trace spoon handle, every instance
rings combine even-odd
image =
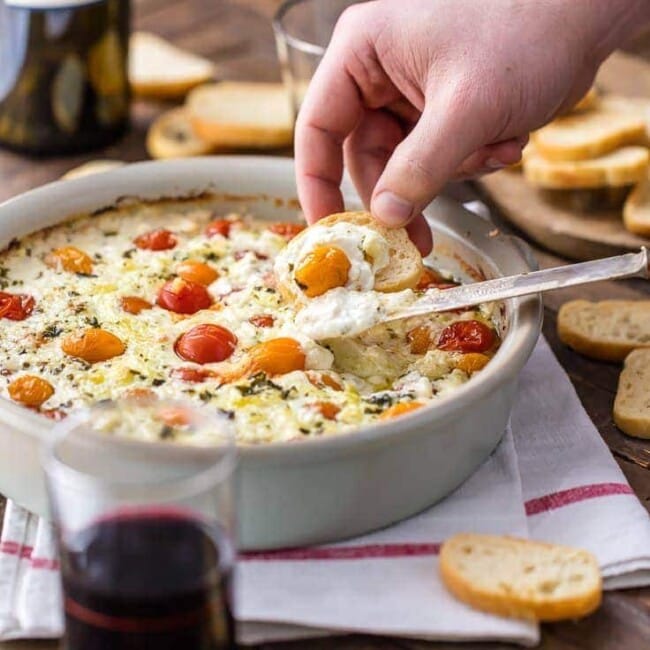
[[[644,246],[640,252],[626,254],[598,260],[568,265],[474,283],[440,291],[436,290],[429,291],[408,306],[398,308],[388,313],[386,320],[390,320],[472,306],[482,302],[489,302],[599,281],[638,276],[648,278],[648,251]]]

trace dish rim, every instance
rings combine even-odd
[[[508,329],[501,346],[486,368],[449,394],[432,401],[422,408],[393,420],[371,424],[338,434],[295,441],[274,442],[256,445],[237,444],[239,456],[248,461],[291,460],[298,462],[306,458],[322,457],[366,449],[370,445],[389,445],[409,430],[421,427],[431,420],[442,421],[452,419],[457,412],[480,400],[496,390],[506,377],[519,373],[534,348],[540,332],[543,312],[541,299],[538,295],[506,300]],[[105,184],[142,176],[142,195],[129,197],[147,201],[146,172],[154,168],[166,168],[171,172],[177,168],[185,180],[181,181],[189,188],[169,198],[194,197],[210,188],[191,190],[191,171],[198,166],[207,168],[211,165],[231,164],[246,167],[285,167],[293,181],[293,159],[279,157],[222,155],[174,160],[137,162],[89,176],[68,180],[58,180],[28,191],[0,203],[0,220],[5,211],[20,209],[21,205],[62,193],[67,196],[77,191],[91,190],[98,181]],[[485,237],[490,247],[502,246],[515,255],[523,270],[532,266],[527,244],[515,237],[498,233],[493,236],[494,225],[471,213],[459,204],[446,197],[439,197],[436,201],[449,208],[470,215],[473,220],[472,230]],[[30,435],[41,439],[54,424],[3,397],[0,401],[0,421],[7,421],[6,415],[12,414],[10,425]],[[437,228],[454,239],[460,239],[471,234],[465,227],[434,219]],[[475,251],[481,259],[494,268],[501,266],[488,251],[465,238],[464,244]],[[359,201],[348,179],[344,179],[342,187],[346,203]],[[248,201],[274,199],[267,194],[231,193]],[[139,446],[169,447],[165,442],[129,440],[125,444]],[[78,213],[68,212],[56,224],[72,218]],[[201,446],[173,445],[177,448],[201,450]],[[431,221],[432,204],[424,212]],[[294,197],[285,197],[281,200],[290,203]]]

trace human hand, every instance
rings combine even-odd
[[[363,201],[377,219],[389,226],[406,226],[423,254],[431,249],[431,233],[420,213],[449,180],[473,176],[517,162],[530,133],[573,105],[589,87],[602,60],[626,37],[650,18],[648,4],[642,0],[621,0],[613,4],[590,0],[401,0],[377,0],[352,6],[341,16],[325,55],[309,87],[296,124],[295,149],[299,197],[309,223],[344,208],[340,188],[344,162]]]

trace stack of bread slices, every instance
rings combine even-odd
[[[157,100],[176,100],[183,103],[166,110],[152,124],[147,135],[147,149],[152,158],[173,158],[203,155],[217,152],[280,149],[291,145],[293,136],[293,115],[289,94],[281,83],[227,81],[215,82],[216,67],[211,61],[181,49],[153,34],[136,31],[131,37],[129,79],[135,95]]]
[[[585,211],[604,207],[621,209],[625,227],[632,232],[644,236],[650,236],[650,205],[648,185],[648,175],[650,167],[650,104],[648,100],[609,95],[600,96],[593,88],[570,113],[557,118],[531,135],[531,140],[524,152],[522,164],[525,177],[530,184],[544,191],[544,196],[551,200],[570,201],[572,206]]]

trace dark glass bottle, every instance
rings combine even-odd
[[[124,133],[129,121],[128,46],[130,16],[130,0],[0,0],[0,144],[16,150],[37,155],[50,155],[84,151],[108,145]]]

